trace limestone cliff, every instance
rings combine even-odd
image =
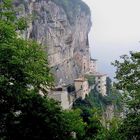
[[[23,16],[27,16],[31,15],[31,19],[27,30],[24,34],[26,38],[31,38],[37,40],[41,44],[47,46],[46,51],[48,55],[49,64],[56,79],[56,85],[64,83],[68,84],[72,83],[74,79],[80,76],[82,72],[82,62],[83,56],[87,56],[88,59],[90,55],[89,53],[88,34],[91,26],[90,15],[90,11],[87,5],[80,0],[15,0],[15,4],[20,10],[18,15]]]

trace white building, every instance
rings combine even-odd
[[[67,89],[65,88],[67,87],[56,87],[52,89],[48,88],[50,89],[47,89],[43,87],[42,88],[39,92],[40,95],[43,96],[44,96],[45,93],[49,99],[50,98],[51,98],[59,102],[62,108],[65,109],[71,109],[74,101],[75,99],[75,95],[68,93]]]
[[[105,74],[99,74],[98,72],[95,76],[97,77],[95,78],[96,84],[96,88],[98,92],[102,94],[102,96],[106,96],[107,95],[106,92],[107,92],[106,89],[106,81],[107,75]]]
[[[76,91],[76,95],[77,97],[76,98],[82,97],[83,100],[87,94],[88,96],[89,92],[89,87],[87,79],[86,80],[83,76],[82,78],[75,79],[74,82],[75,87]]]
[[[72,108],[73,103],[75,99],[75,97],[73,95],[69,94],[67,90],[66,89],[66,88],[61,87],[59,88],[55,88],[51,90],[50,91],[48,95],[48,97],[53,99],[59,102],[62,108],[64,109],[68,109]]]

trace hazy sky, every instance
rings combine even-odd
[[[89,35],[90,46],[91,52],[92,57],[99,59],[98,63],[99,71],[106,73],[112,77],[114,72],[114,68],[109,64],[116,59],[119,59],[119,56],[124,54],[128,54],[129,52],[133,50],[140,51],[140,42],[139,44],[140,38],[140,0],[82,0],[84,1],[88,4],[91,10],[92,14],[92,21],[93,25]]]

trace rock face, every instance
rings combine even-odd
[[[74,79],[78,78],[82,73],[82,57],[85,56],[88,58],[90,57],[89,50],[88,37],[88,33],[90,29],[91,25],[90,16],[90,11],[87,5],[80,0],[24,0],[15,0],[15,5],[20,9],[18,15],[23,16],[27,16],[32,15],[30,17],[29,26],[27,30],[23,35],[27,38],[31,38],[37,41],[41,44],[48,47],[44,49],[48,55],[48,61],[54,75],[56,85],[60,85],[64,83],[69,84],[73,83]],[[80,56],[77,58],[78,54]]]

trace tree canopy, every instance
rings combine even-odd
[[[117,67],[116,76],[116,78],[118,81],[116,85],[118,89],[122,90],[124,95],[124,100],[126,105],[125,107],[126,117],[124,118],[122,126],[120,128],[120,133],[122,133],[127,140],[134,140],[132,139],[138,140],[140,137],[140,97],[140,52],[130,52],[130,55],[123,55],[121,61],[115,61],[114,65]]]
[[[16,12],[10,0],[2,0],[0,4],[0,11],[1,9],[0,16],[0,140],[17,140],[21,139],[44,140],[48,139],[55,140],[63,140],[67,139],[72,140],[74,137],[72,133],[76,132],[77,136],[82,137],[84,133],[85,124],[80,116],[80,112],[76,110],[70,111],[63,111],[56,101],[47,98],[47,96],[40,96],[39,92],[42,86],[47,88],[53,85],[53,78],[48,65],[47,57],[46,52],[43,52],[44,48],[37,43],[31,40],[26,40],[20,36],[20,31],[25,29],[28,26],[24,17],[18,18],[16,16]]]
[[[23,17],[17,19],[15,11],[10,0],[5,0],[0,3],[1,8],[0,17],[0,139],[9,140],[30,139],[37,139],[39,140],[48,138],[64,140],[67,136],[65,132],[66,127],[65,122],[61,108],[55,101],[48,99],[44,96],[39,95],[40,86],[44,86],[47,87],[52,85],[53,79],[48,66],[47,58],[46,54],[43,50],[42,46],[31,40],[26,40],[20,37],[20,30],[22,30],[26,27],[26,23]]]

